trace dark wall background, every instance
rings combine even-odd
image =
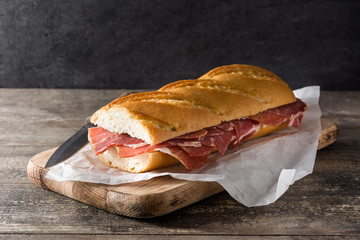
[[[235,63],[242,63],[258,65],[273,71],[289,83],[292,88],[316,84],[328,90],[360,89],[360,1],[278,1],[258,0],[254,1],[184,0],[177,1],[165,0],[134,0],[130,1],[110,0],[50,0],[0,0],[0,87],[71,88],[157,88],[171,81],[183,79],[196,78],[216,66]]]

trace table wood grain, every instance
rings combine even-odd
[[[220,239],[237,239],[241,237],[247,239],[270,239],[337,238],[355,239],[360,237],[360,97],[360,91],[322,91],[320,101],[323,116],[339,124],[340,134],[336,142],[318,152],[313,173],[292,185],[286,193],[275,203],[267,206],[248,208],[235,201],[225,191],[204,200],[164,216],[152,219],[133,219],[109,213],[41,188],[30,182],[27,176],[26,167],[30,158],[37,153],[58,146],[81,127],[84,123],[84,119],[90,115],[97,109],[118,96],[126,90],[76,90],[54,89],[0,89],[0,239],[114,239],[121,235],[125,239]]]

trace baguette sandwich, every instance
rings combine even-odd
[[[247,140],[253,139],[287,127],[298,127],[306,110],[306,105],[301,100],[296,98],[287,84],[276,75],[264,69],[255,66],[234,64],[215,68],[196,80],[183,80],[171,83],[154,92],[138,93],[117,99],[98,110],[91,116],[91,122],[97,126],[89,129],[88,135],[90,144],[97,157],[110,167],[115,167],[125,171],[137,173],[181,163],[188,169],[198,169],[202,167],[211,153],[217,151],[221,154],[225,154],[226,149],[235,147]]]

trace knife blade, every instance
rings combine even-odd
[[[90,122],[90,117],[88,117],[85,122],[85,125],[80,128],[77,132],[62,144],[52,155],[47,162],[44,168],[48,168],[53,166],[59,163],[64,161],[70,157],[85,145],[88,141],[88,128],[96,126],[91,123]],[[126,92],[119,96],[119,98],[122,97],[132,94],[137,92]]]
[[[85,125],[84,125],[72,136],[61,145],[52,155],[47,162],[44,168],[48,168],[53,166],[65,160],[71,156],[81,148],[88,142],[88,136],[87,138],[88,130],[89,126]]]

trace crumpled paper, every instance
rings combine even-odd
[[[317,150],[318,140],[321,128],[320,120],[321,112],[318,104],[320,92],[319,86],[311,86],[293,91],[295,95],[307,104],[308,109],[304,116],[302,124],[298,129],[288,128],[261,138],[246,142],[222,157],[217,154],[212,154],[203,169],[188,171],[181,165],[169,167],[145,173],[132,174],[108,167],[96,158],[89,145],[87,145],[69,159],[51,168],[46,177],[58,181],[65,181],[69,180],[98,183],[113,185],[150,179],[154,177],[169,175],[175,178],[193,181],[216,181],[236,200],[248,207],[266,205],[274,202],[296,181],[312,173]]]

